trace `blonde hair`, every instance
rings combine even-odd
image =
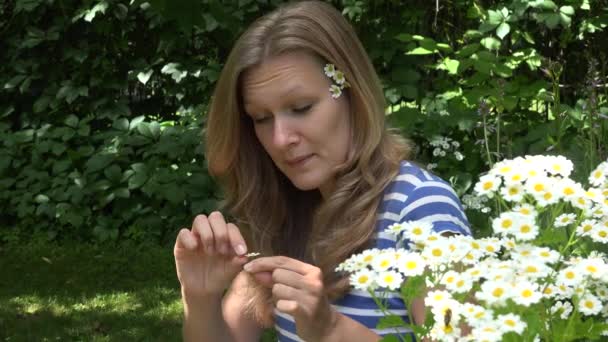
[[[208,114],[206,132],[206,152],[210,173],[219,179],[225,189],[225,208],[234,218],[246,237],[249,249],[259,251],[266,255],[287,255],[316,265],[323,271],[328,296],[333,299],[343,295],[348,288],[347,282],[333,271],[336,266],[350,255],[365,248],[370,241],[375,230],[376,214],[384,189],[398,173],[400,161],[408,157],[410,149],[407,141],[385,127],[385,102],[379,79],[366,53],[353,28],[335,8],[323,2],[305,1],[284,5],[254,22],[239,38],[230,54],[218,81]],[[240,81],[244,72],[264,62],[267,58],[295,51],[307,52],[327,63],[331,63],[343,72],[350,86],[345,92],[350,102],[352,138],[351,150],[346,161],[337,173],[335,190],[328,199],[322,200],[319,191],[300,191],[279,171],[256,138],[250,118],[243,111]],[[265,325],[269,324],[268,291],[256,286],[250,305],[257,319]]]

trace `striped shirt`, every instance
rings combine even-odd
[[[402,247],[397,245],[394,237],[383,232],[390,224],[423,219],[432,223],[434,231],[439,233],[448,232],[470,235],[469,223],[465,215],[458,197],[450,185],[438,177],[422,169],[407,161],[403,161],[400,166],[400,171],[397,177],[385,188],[382,202],[379,208],[376,224],[376,233],[374,239],[374,247],[381,249]],[[406,334],[411,331],[405,328],[376,329],[379,319],[385,315],[378,307],[368,292],[353,289],[343,297],[331,304],[337,311],[364,325],[381,336],[392,334]],[[274,310],[275,326],[279,341],[284,342],[303,341],[296,334],[294,318],[289,315]],[[384,301],[386,306],[391,313],[401,317],[405,322],[409,322],[407,310],[405,305],[398,292],[384,291],[377,291],[375,296]]]

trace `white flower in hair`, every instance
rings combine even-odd
[[[330,89],[329,89],[332,95],[332,98],[336,99],[336,98],[340,97],[342,93],[342,89],[338,86],[334,84],[332,85],[331,85]]]
[[[331,78],[333,78],[336,72],[335,66],[332,64],[326,64],[324,68],[325,75]]]
[[[345,77],[343,72],[338,70],[336,70],[333,77],[334,81],[339,85],[341,85],[345,83]]]

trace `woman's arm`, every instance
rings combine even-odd
[[[184,316],[183,333],[184,341],[195,342],[193,341],[244,342],[257,342],[260,338],[262,329],[253,319],[246,315],[243,309],[247,301],[246,292],[247,281],[244,274],[239,274],[235,279],[230,289],[223,299],[221,297],[199,298],[195,299],[189,298],[187,294],[182,293],[184,308]]]

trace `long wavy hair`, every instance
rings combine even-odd
[[[386,127],[385,118],[385,102],[379,79],[362,45],[348,21],[331,5],[316,0],[285,4],[255,21],[239,38],[230,54],[218,80],[208,114],[206,129],[206,154],[210,173],[220,181],[225,191],[225,209],[233,218],[245,236],[250,250],[258,251],[266,255],[286,255],[315,265],[322,270],[328,297],[332,299],[342,296],[348,289],[348,282],[334,271],[335,267],[353,253],[360,251],[368,246],[374,232],[378,207],[382,199],[383,190],[398,173],[400,161],[409,157],[410,146],[404,138]],[[299,51],[309,53],[325,63],[331,63],[344,73],[351,86],[344,91],[350,103],[351,114],[352,143],[347,159],[336,174],[336,186],[330,197],[323,199],[318,190],[302,191],[296,188],[274,164],[256,137],[251,119],[243,112],[241,79],[244,72],[261,64],[269,58],[286,53]],[[272,323],[270,292],[250,281],[252,292],[248,309],[263,326]]]

